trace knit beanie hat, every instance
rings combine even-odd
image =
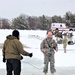
[[[13,36],[17,37],[18,40],[19,38],[19,31],[18,30],[14,30],[12,33]]]

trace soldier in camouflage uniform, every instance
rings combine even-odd
[[[62,41],[64,52],[65,53],[66,53],[66,49],[68,41],[66,34],[65,33],[63,40]]]
[[[56,72],[54,64],[55,62],[54,55],[55,51],[54,50],[58,51],[57,45],[55,41],[55,40],[52,39],[52,33],[49,29],[49,31],[47,31],[47,38],[43,40],[40,46],[42,53],[43,51],[44,57],[44,62],[45,66],[44,64],[44,70],[42,71],[46,74],[44,75],[47,75],[48,69],[48,64],[50,61],[50,67],[51,75],[54,75],[55,70]]]

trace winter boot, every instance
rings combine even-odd
[[[54,73],[51,73],[51,75],[54,75]]]

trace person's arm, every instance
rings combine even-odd
[[[46,54],[46,50],[44,42],[44,40],[43,40],[40,45],[40,50],[45,54]]]
[[[16,40],[15,44],[16,44],[17,49],[19,52],[20,53],[23,55],[32,57],[32,53],[30,53],[24,50],[23,47],[22,43],[20,41]]]
[[[3,58],[3,62],[6,62],[5,55],[5,43],[4,41],[2,52]]]
[[[56,51],[57,53],[58,49],[58,46],[56,42],[55,41],[54,39],[53,43],[53,47]]]

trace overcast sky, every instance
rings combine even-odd
[[[49,16],[57,15],[60,16],[58,15],[62,16],[65,15],[66,12],[69,11],[73,13],[74,15],[75,13],[75,0],[0,0],[0,16],[1,18],[5,18],[12,19],[19,16],[19,15],[24,14],[31,16],[40,16],[44,15]]]

